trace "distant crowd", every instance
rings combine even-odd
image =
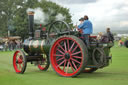
[[[120,39],[118,42],[118,46],[122,47],[123,45],[124,47],[124,42]]]
[[[20,49],[22,48],[22,44],[21,40],[7,40],[4,42],[0,42],[0,51],[11,51],[15,50]]]

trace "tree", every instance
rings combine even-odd
[[[0,23],[1,21],[2,23],[2,26],[1,24],[0,29],[3,29],[0,32],[4,34],[4,36],[7,35],[7,31],[10,30],[12,35],[14,35],[21,36],[24,40],[25,36],[26,38],[28,34],[28,17],[27,12],[26,12],[28,8],[32,8],[33,9],[37,8],[41,8],[43,12],[47,15],[48,15],[48,18],[45,19],[45,24],[44,23],[40,23],[44,25],[51,22],[52,22],[56,20],[56,16],[60,14],[60,15],[65,17],[64,20],[65,21],[68,23],[71,23],[71,16],[69,12],[69,9],[62,7],[59,5],[57,5],[57,4],[50,1],[44,0],[39,0],[41,1],[35,0],[1,0],[0,7],[1,5],[0,12],[3,15],[0,15]],[[39,25],[35,25],[34,29],[35,28],[38,28]],[[2,20],[3,18],[4,22],[2,22]]]
[[[8,30],[11,30],[13,26],[13,20],[15,16],[15,12],[18,10],[18,6],[20,6],[24,3],[21,3],[25,0],[1,0],[0,7],[0,25],[1,23],[0,27],[1,31],[0,30],[1,35],[0,36],[7,36]]]

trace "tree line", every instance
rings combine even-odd
[[[34,9],[39,7],[44,10],[42,11],[45,12],[46,14],[50,14],[48,16],[49,18],[45,21],[48,23],[56,20],[56,17],[59,13],[63,15],[64,17],[65,15],[65,20],[67,23],[71,23],[71,16],[69,12],[69,9],[63,7],[57,4],[50,1],[44,0],[1,0],[0,5],[0,37],[7,37],[8,33],[9,30],[12,37],[13,36],[18,36],[22,37],[22,39],[26,38],[28,35],[28,20],[27,9],[30,8]],[[36,26],[39,26],[35,24],[35,28],[37,28]],[[44,24],[43,22],[42,24]]]

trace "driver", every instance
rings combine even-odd
[[[81,35],[84,39],[84,41],[89,49],[90,49],[89,38],[90,34],[92,34],[93,30],[93,26],[87,15],[85,15],[84,18],[84,22],[78,26],[78,29],[82,29],[82,34]]]

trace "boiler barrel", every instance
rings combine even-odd
[[[46,43],[46,40],[25,40],[23,44],[24,48],[24,51],[28,53],[29,54],[33,53],[31,54],[35,53],[33,54],[38,53],[36,54],[43,53],[49,53],[50,47],[50,45]]]

